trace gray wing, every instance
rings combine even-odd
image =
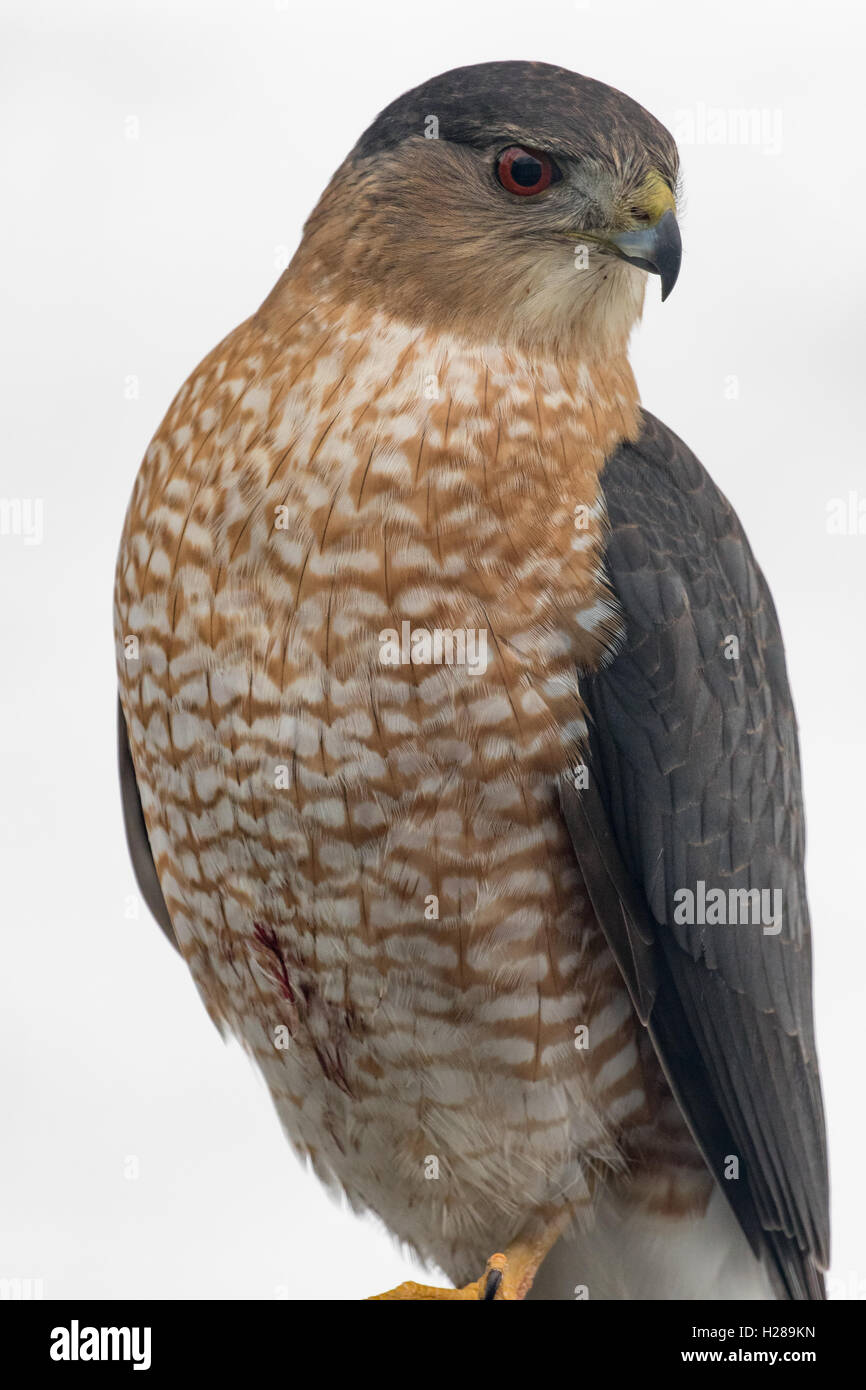
[[[769,591],[733,510],[691,452],[673,433],[645,412],[641,438],[610,457],[601,479],[611,527],[605,564],[625,619],[625,644],[607,668],[580,682],[590,712],[589,791],[563,790],[563,809],[595,909],[686,1119],[755,1251],[765,1258],[783,1295],[799,1299],[822,1298],[829,1239],[826,1139],[812,1018],[810,929],[804,877],[804,831],[797,733],[778,622]],[[697,891],[700,880],[710,889],[781,889],[782,927],[777,935],[758,925],[677,924],[678,889]],[[739,1158],[739,1179],[724,1177],[727,1155]],[[739,640],[739,659],[726,659],[724,646],[731,635]]]
[[[118,763],[126,838],[137,883],[148,907],[170,942],[177,948],[177,943],[159,882],[151,850],[136,779],[122,706],[118,698]]]

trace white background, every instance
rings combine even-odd
[[[645,403],[688,441],[738,508],[777,599],[801,727],[809,830],[808,867],[815,934],[817,1019],[830,1126],[835,1224],[833,1293],[848,1298],[866,1294],[863,1217],[864,836],[864,569],[866,537],[827,535],[827,502],[865,485],[861,423],[864,324],[863,19],[855,3],[645,0],[308,3],[256,0],[68,4],[7,0],[2,4],[2,232],[2,497],[44,499],[44,542],[0,536],[2,591],[0,1110],[0,1277],[42,1279],[45,1297],[363,1297],[413,1272],[382,1230],[333,1204],[287,1150],[263,1086],[240,1051],[220,1042],[180,961],[139,904],[123,836],[114,764],[115,677],[111,622],[112,571],[123,514],[139,460],[172,395],[198,360],[265,296],[329,175],[379,109],[407,88],[453,65],[507,57],[551,60],[620,87],[671,124],[695,123],[695,139],[683,145],[685,258],[678,289],[663,307],[654,281],[632,354]],[[782,140],[714,143],[699,137],[710,108],[760,110]]]

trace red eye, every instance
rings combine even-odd
[[[511,146],[502,151],[498,157],[496,167],[497,176],[503,187],[513,194],[528,196],[538,194],[562,178],[561,172],[552,159],[544,153],[517,146]]]

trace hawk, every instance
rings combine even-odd
[[[667,297],[680,270],[677,149],[667,130],[629,97],[598,82],[543,63],[495,62],[445,72],[389,105],[359,139],[309,217],[296,255],[260,308],[209,354],[181,388],[143,459],[122,533],[115,591],[121,776],[127,833],[142,893],[188,965],[213,1022],[240,1040],[263,1073],[288,1139],[323,1179],[453,1280],[453,1289],[406,1283],[382,1298],[821,1299],[828,1252],[826,1144],[814,1039],[799,749],[779,627],[770,594],[733,509],[683,442],[641,407],[627,352],[651,273]]]

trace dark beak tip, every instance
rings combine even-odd
[[[679,227],[673,211],[667,211],[656,226],[657,244],[656,254],[654,258],[655,268],[661,279],[661,301],[665,301],[673,290],[679,275],[682,258],[682,242]]]

